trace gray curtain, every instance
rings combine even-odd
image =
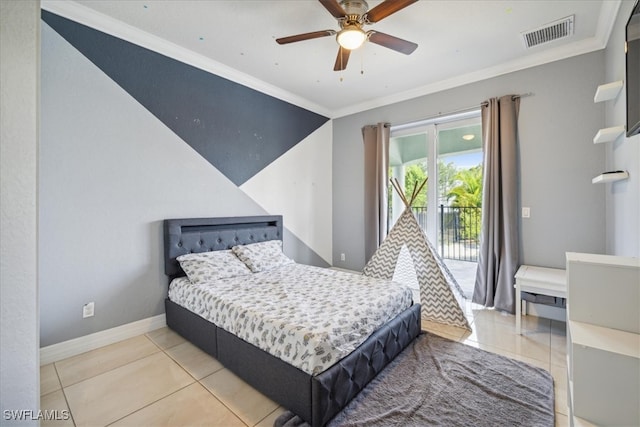
[[[365,261],[369,261],[387,234],[388,198],[389,143],[390,125],[382,122],[375,125],[369,125],[362,128],[364,147],[364,176],[365,198],[364,202]]]
[[[482,210],[482,228],[476,281],[472,301],[476,303],[514,314],[515,303],[514,276],[519,265],[519,219],[517,210],[518,204],[517,120],[519,109],[519,97],[509,95],[498,98],[493,98],[482,104],[482,125],[484,149],[483,191]]]

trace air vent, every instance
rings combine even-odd
[[[545,25],[536,29],[521,33],[525,44],[526,48],[531,48],[539,45],[571,36],[574,31],[574,15],[562,19]]]

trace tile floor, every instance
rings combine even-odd
[[[271,426],[284,409],[249,386],[209,356],[166,327],[145,334],[41,367],[41,410],[70,411],[69,420],[43,421],[41,425],[82,426]],[[515,335],[515,316],[481,308],[467,301],[465,309],[473,329],[472,333],[430,322],[423,322],[424,329],[453,340],[529,363],[547,370],[555,377],[556,426],[568,425],[566,399],[566,350],[565,323],[529,316],[523,319],[523,336]]]

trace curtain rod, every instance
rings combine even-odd
[[[518,94],[512,95],[512,100],[516,100],[515,99],[528,97],[533,95],[533,93],[531,92],[526,92],[528,93]],[[481,108],[483,106],[487,106],[489,102],[485,101],[480,104]]]
[[[417,126],[435,123],[440,119],[446,117],[452,121],[466,118],[466,116],[471,116],[483,106],[489,105],[486,101],[475,106],[463,108],[451,111],[445,113],[439,112],[435,116],[406,123],[390,126],[390,131],[395,131]],[[512,99],[523,98],[533,96],[533,92],[529,92],[525,93],[512,95]]]

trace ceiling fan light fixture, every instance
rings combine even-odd
[[[363,26],[376,23],[418,1],[419,0],[375,0],[380,3],[370,10],[366,0],[318,0],[321,5],[337,20],[340,30],[329,29],[304,33],[291,36],[276,38],[276,42],[281,45],[335,35],[339,47],[333,71],[341,71],[346,69],[351,51],[360,48],[365,41],[408,55],[412,53],[419,45],[397,37],[374,30],[364,31]]]
[[[359,26],[351,24],[352,25],[346,25],[337,35],[337,41],[339,45],[345,49],[351,50],[359,48],[363,44],[367,37],[366,33],[362,30]]]

